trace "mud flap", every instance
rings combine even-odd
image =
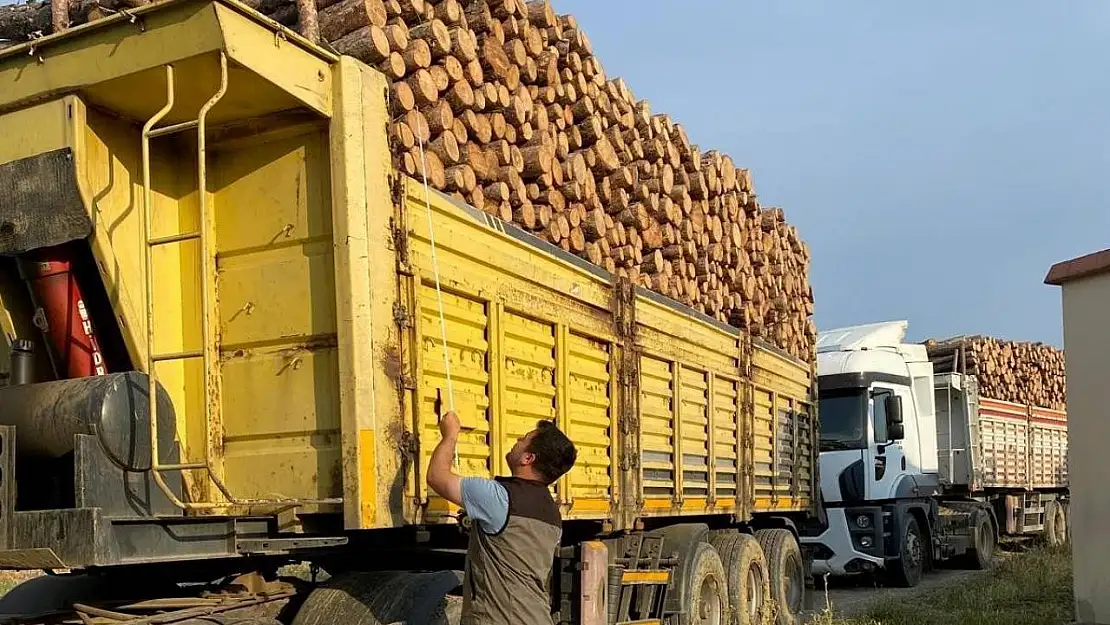
[[[78,187],[74,155],[70,148],[62,148],[0,165],[0,255],[12,255],[89,237],[93,229],[93,224]]]

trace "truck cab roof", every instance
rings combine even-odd
[[[929,362],[925,345],[903,343],[908,324],[905,320],[874,323],[827,330],[817,336],[818,376],[825,376],[852,373],[867,373],[882,374],[906,378],[905,384],[909,384],[908,363]]]

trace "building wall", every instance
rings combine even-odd
[[[1069,471],[1072,496],[1071,513],[1075,599],[1077,622],[1087,624],[1110,624],[1110,562],[1110,533],[1106,530],[1110,517],[1110,490],[1106,486],[1110,473],[1106,454],[1110,439],[1110,274],[1104,273],[1064,284],[1062,289],[1067,382],[1067,406],[1069,418]]]

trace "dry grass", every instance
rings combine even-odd
[[[1069,550],[1040,547],[1004,561],[994,572],[966,580],[957,585],[934,589],[874,606],[860,617],[840,620],[827,612],[812,621],[815,625],[1063,625],[1073,620],[1073,606],[1071,556]]]

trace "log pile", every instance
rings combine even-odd
[[[1040,343],[1006,341],[984,336],[972,336],[941,341],[931,340],[926,342],[927,351],[937,373],[957,372],[975,375],[978,379],[980,395],[994,399],[1061,410],[1066,408],[1066,386],[1064,352],[1046,344]]]
[[[669,115],[653,114],[647,101],[637,99],[623,80],[607,76],[587,37],[572,16],[556,15],[548,0],[315,0],[316,24],[302,25],[302,32],[318,31],[322,44],[374,66],[391,80],[391,141],[397,169],[455,197],[521,227],[597,265],[766,340],[807,361],[812,361],[816,332],[812,322],[813,302],[808,277],[809,251],[780,209],[760,206],[749,173],[720,151],[702,151]],[[250,4],[285,25],[297,26],[298,4],[291,0],[251,0]]]

